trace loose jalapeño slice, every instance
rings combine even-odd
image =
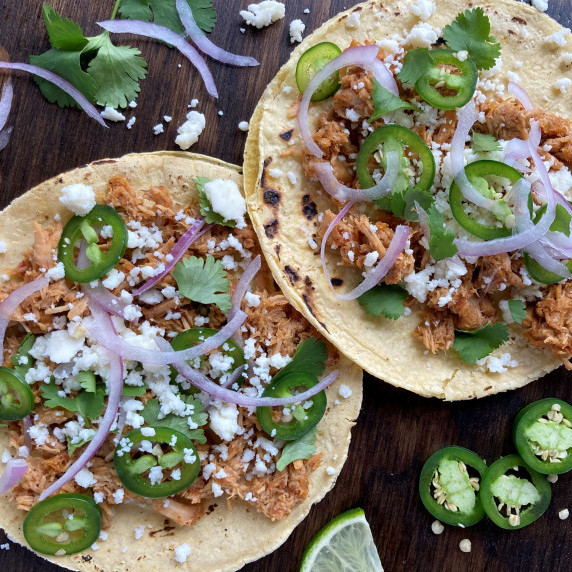
[[[299,91],[303,94],[309,83],[316,73],[326,65],[330,61],[334,59],[342,53],[341,49],[336,45],[330,42],[322,42],[310,48],[300,56],[296,69],[296,81]],[[335,93],[340,88],[339,76],[337,72],[326,78],[312,96],[311,101],[317,102],[326,99]]]

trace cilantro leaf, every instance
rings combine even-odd
[[[482,328],[474,331],[470,331],[456,330],[453,348],[459,353],[459,357],[464,361],[469,363],[473,363],[485,357],[509,339],[509,333],[506,324],[501,322],[494,324],[488,324]]]
[[[16,353],[12,355],[10,359],[11,363],[14,367],[14,371],[23,379],[28,371],[34,364],[34,360],[29,353],[35,342],[35,336],[28,332],[20,344]],[[20,361],[24,362],[26,363],[20,363]]]
[[[83,371],[78,373],[77,378],[79,385],[89,393],[95,393],[96,389],[96,378],[94,372],[90,371]]]
[[[146,393],[147,389],[146,385],[136,386],[130,386],[124,385],[122,393],[122,396],[136,397],[140,397]]]
[[[111,42],[108,31],[99,36],[89,39],[88,50],[97,48],[97,54],[90,62],[87,69],[90,76],[94,80],[96,88],[96,103],[103,106],[110,106],[114,108],[127,107],[128,103],[136,99],[140,90],[139,81],[146,77],[146,61],[140,56],[141,52],[138,49],[126,46],[116,46]]]
[[[279,471],[283,471],[286,467],[288,465],[296,460],[303,459],[307,459],[317,451],[316,447],[314,444],[316,440],[317,428],[315,427],[298,439],[294,441],[287,442],[283,448],[280,457],[276,463],[276,469]]]
[[[190,300],[204,304],[215,304],[224,312],[231,308],[231,298],[228,292],[230,284],[222,263],[210,255],[205,258],[189,257],[176,264],[173,274],[181,294]]]
[[[373,92],[372,96],[374,104],[374,111],[368,121],[370,123],[379,118],[387,114],[400,109],[416,109],[408,102],[404,101],[392,93],[384,87],[374,78],[373,83]]]
[[[303,372],[318,378],[323,374],[325,367],[325,362],[328,357],[326,350],[326,345],[324,341],[312,337],[303,341],[297,348],[291,361],[274,376],[272,383],[293,372]]]
[[[200,213],[205,217],[205,221],[209,224],[213,223],[219,225],[226,226],[235,228],[236,220],[230,220],[226,221],[222,215],[213,211],[212,206],[206,195],[204,188],[205,184],[211,181],[211,179],[206,177],[197,177],[193,179],[196,184],[199,195]]]
[[[402,287],[395,285],[379,284],[362,295],[358,298],[358,302],[364,309],[367,314],[376,317],[383,313],[386,318],[396,320],[404,314],[404,308],[403,303],[408,299],[408,294]]]
[[[450,47],[457,52],[465,50],[467,51],[471,59],[479,69],[489,69],[495,65],[496,58],[500,55],[501,49],[500,45],[490,33],[490,22],[488,16],[485,15],[482,8],[476,8],[459,14],[455,21],[443,28],[442,36]]]
[[[433,59],[428,49],[426,48],[417,48],[407,52],[403,61],[403,66],[397,77],[401,82],[414,85],[433,65]]]
[[[120,17],[124,19],[133,19],[147,21],[152,21],[159,25],[167,27],[179,34],[183,34],[184,30],[179,18],[176,8],[175,0],[122,0],[119,10]],[[187,0],[197,24],[204,32],[211,32],[216,22],[216,12],[212,5],[212,0]]]
[[[570,225],[572,218],[571,214],[568,211],[563,205],[558,204],[556,207],[555,218],[551,225],[549,230],[555,232],[559,232],[563,234],[568,237],[570,236]]]
[[[57,13],[49,3],[44,3],[42,9],[43,18],[46,26],[51,45],[55,48],[59,48],[63,50],[81,51],[87,45],[88,41],[84,36],[81,27],[71,20],[63,18]]]
[[[478,152],[487,152],[500,151],[502,148],[501,144],[498,141],[493,135],[489,134],[485,134],[477,132],[473,132],[472,137],[472,147],[473,151]]]
[[[435,260],[440,260],[454,256],[458,252],[458,248],[454,243],[455,233],[446,228],[443,215],[438,210],[433,203],[425,212],[427,216],[430,234],[429,241],[429,252]]]
[[[206,443],[206,438],[204,435],[204,430],[199,428],[207,423],[208,414],[204,412],[204,406],[202,402],[192,396],[181,397],[187,405],[193,405],[194,411],[190,416],[182,417],[173,414],[169,414],[159,420],[160,405],[157,399],[148,400],[140,414],[148,425],[155,426],[167,427],[182,433],[192,440],[197,441],[202,444]],[[190,429],[188,419],[189,419],[198,427],[195,429]]]
[[[66,437],[68,452],[68,456],[71,457],[77,449],[81,447],[91,441],[93,439],[87,439],[81,440],[76,443],[72,443],[72,442],[69,436]]]
[[[508,306],[514,321],[519,324],[523,324],[522,323],[527,314],[526,310],[526,306],[524,302],[520,300],[508,300]]]
[[[42,396],[45,401],[44,405],[51,408],[60,407],[72,412],[77,412],[83,417],[86,422],[99,418],[103,412],[105,407],[103,395],[99,392],[91,393],[84,391],[79,392],[75,398],[61,397],[57,393],[62,390],[54,382],[41,387]]]

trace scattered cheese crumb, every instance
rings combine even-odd
[[[178,135],[174,142],[182,149],[187,150],[198,141],[198,139],[205,127],[206,123],[204,114],[199,113],[195,111],[192,111],[187,114],[187,121],[177,128]]]
[[[93,187],[79,183],[77,183],[62,188],[59,201],[78,216],[84,216],[88,214],[96,204]]]
[[[563,28],[549,36],[545,38],[543,43],[550,46],[555,47],[564,47],[567,42],[567,37],[571,32],[569,28]]]
[[[125,116],[119,112],[115,109],[107,105],[101,113],[102,118],[110,121],[115,122],[125,121]]]
[[[410,6],[410,10],[413,14],[417,16],[422,20],[428,20],[432,16],[436,9],[435,1],[430,0],[415,0]]]
[[[188,557],[191,553],[191,548],[187,542],[178,546],[174,549],[175,557],[175,561],[181,563],[185,563]]]
[[[268,26],[285,17],[285,6],[283,3],[272,0],[265,0],[257,4],[251,4],[248,6],[248,10],[241,10],[240,13],[247,25],[252,25],[259,29]]]
[[[172,118],[172,116],[164,115],[166,116],[163,116],[164,121],[168,123],[171,122]]]
[[[468,539],[464,539],[460,541],[459,546],[460,550],[463,552],[467,553],[471,552],[471,541]]]
[[[305,24],[300,19],[296,19],[291,22],[289,27],[290,41],[291,43],[300,42],[302,41],[302,35],[305,30]]]
[[[139,525],[141,526],[136,527],[134,531],[135,539],[138,540],[142,537],[145,531],[145,526],[143,525]]]
[[[555,90],[560,91],[561,94],[565,94],[567,91],[572,85],[572,80],[568,78],[561,78],[554,82],[553,86]]]
[[[332,476],[336,473],[336,469],[330,466],[329,465],[326,469],[326,473],[331,476]]]
[[[6,253],[7,251],[7,245],[5,241],[0,241],[0,254]]]
[[[338,392],[340,396],[347,399],[348,398],[352,395],[352,391],[347,385],[343,384],[341,384],[339,388]]]
[[[444,530],[444,526],[443,525],[440,521],[436,520],[432,522],[431,527],[432,532],[437,535],[442,534]]]
[[[126,125],[127,129],[131,129],[135,123],[136,121],[136,117],[134,116],[130,118]]]
[[[532,6],[538,10],[542,12],[546,12],[548,8],[548,0],[532,0]]]
[[[238,125],[238,127],[241,131],[246,132],[249,130],[249,122],[245,121],[241,121]]]
[[[348,17],[345,23],[346,28],[350,29],[354,29],[359,27],[360,23],[360,14],[357,10]]]
[[[569,511],[568,509],[564,509],[558,512],[559,519],[560,518],[562,520],[566,520],[569,516]]]
[[[153,127],[153,131],[154,135],[158,135],[162,133],[164,133],[164,127],[162,123],[158,124]]]
[[[215,179],[204,184],[204,192],[212,207],[213,211],[221,215],[225,221],[232,220],[239,222],[243,219],[246,212],[246,203],[236,183],[231,180]]]

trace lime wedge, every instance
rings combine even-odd
[[[303,553],[300,572],[384,572],[381,564],[369,525],[361,508],[357,508],[344,512],[333,519],[317,533]]]

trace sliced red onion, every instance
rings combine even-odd
[[[231,387],[237,381],[247,368],[246,364],[241,366],[239,367],[235,369],[235,370],[224,383],[221,383],[220,386],[227,389]]]
[[[113,442],[117,445],[121,439],[126,423],[127,412],[125,411],[124,406],[125,402],[130,398],[122,397],[119,404],[118,411],[116,430],[116,434]]]
[[[41,276],[35,280],[18,287],[5,298],[0,304],[0,347],[3,347],[5,333],[10,321],[11,316],[17,308],[23,301],[49,284],[49,279],[45,276]]]
[[[98,283],[98,286],[92,286],[88,284],[83,285],[82,288],[83,292],[100,305],[106,312],[124,319],[128,321],[137,321],[137,319],[129,320],[125,317],[124,309],[130,304],[124,299],[120,298]]]
[[[0,494],[4,494],[17,484],[25,474],[28,468],[27,463],[25,459],[19,458],[14,459],[10,459],[6,465],[2,474],[0,477]]]
[[[564,278],[569,278],[571,274],[567,267],[550,254],[544,246],[538,242],[528,245],[524,250],[546,270]]]
[[[104,442],[109,434],[117,415],[123,387],[123,377],[124,373],[123,364],[121,357],[109,351],[110,366],[109,375],[107,384],[109,393],[106,410],[104,415],[93,438],[81,455],[68,469],[59,479],[42,492],[38,500],[41,501],[53,494],[70,481],[80,472],[97,452]],[[101,310],[99,319],[107,322],[107,328],[113,331],[115,331],[110,315]]]
[[[530,111],[534,109],[534,104],[525,90],[514,82],[510,81],[508,83],[508,92],[516,98],[527,111]]]
[[[9,127],[0,131],[0,151],[4,149],[8,144],[10,140],[11,135],[13,131],[13,127]]]
[[[110,351],[126,359],[148,364],[161,365],[166,365],[182,360],[190,360],[205,354],[219,347],[227,340],[232,337],[233,333],[243,324],[247,317],[240,309],[233,318],[215,334],[196,346],[175,352],[169,352],[152,350],[135,346],[128,343],[110,328],[108,322],[104,318],[107,314],[95,302],[90,302],[89,306],[94,319],[90,321],[87,328],[89,333],[97,342]],[[156,344],[160,342],[161,338],[155,338]]]
[[[202,52],[214,59],[223,63],[244,67],[250,67],[260,65],[258,61],[251,57],[237,55],[226,51],[212,43],[196,23],[189,5],[186,0],[176,0],[176,8],[180,19],[189,37]]]
[[[323,152],[313,140],[309,123],[309,107],[311,98],[322,82],[334,73],[347,66],[358,66],[371,71],[378,82],[395,95],[399,94],[397,85],[393,76],[381,61],[377,57],[379,47],[374,46],[357,46],[346,50],[319,70],[311,80],[305,90],[299,106],[298,117],[298,123],[302,138],[308,150],[319,159],[323,156]]]
[[[227,314],[227,320],[231,320],[236,314],[239,309],[240,311],[241,302],[249,288],[253,279],[261,268],[261,258],[258,254],[248,265],[237,283],[231,298],[232,307]]]
[[[356,189],[345,186],[338,181],[334,173],[332,165],[328,162],[315,163],[314,168],[317,176],[324,189],[334,198],[340,202],[353,201],[372,201],[377,200],[389,194],[395,185],[400,171],[400,154],[396,151],[390,151],[386,153],[387,161],[387,168],[380,182],[374,186],[367,189]]]
[[[13,97],[13,89],[11,77],[8,77],[3,86],[1,95],[0,96],[0,132],[6,124],[11,109]]]
[[[193,224],[180,238],[169,253],[173,259],[165,265],[165,269],[157,275],[152,277],[138,288],[134,293],[135,296],[140,295],[150,289],[165,276],[166,276],[175,265],[186,252],[192,243],[209,230],[214,225],[210,224],[203,228],[205,220],[204,217],[199,217]]]
[[[416,200],[414,204],[419,220],[419,224],[424,235],[430,241],[430,228],[427,213]]]
[[[217,99],[218,97],[218,92],[212,75],[203,57],[198,53],[196,49],[187,42],[184,37],[163,26],[148,22],[137,20],[110,20],[98,22],[98,25],[107,30],[113,33],[126,33],[143,36],[159,40],[167,43],[177,48],[182,54],[186,56],[197,69],[202,77],[208,92]]]
[[[202,373],[194,369],[184,362],[173,362],[173,366],[178,372],[181,375],[190,382],[198,389],[210,395],[218,400],[246,407],[268,406],[273,407],[290,405],[303,402],[320,392],[332,383],[339,375],[338,371],[334,371],[313,387],[302,393],[294,396],[282,398],[260,397],[251,397],[237,391],[230,390],[215,383],[209,379]],[[157,342],[165,352],[178,353],[173,350],[168,342],[162,339]]]
[[[68,82],[59,76],[52,72],[31,64],[0,61],[0,69],[11,69],[25,71],[42,78],[52,83],[61,89],[74,99],[79,106],[91,117],[103,126],[108,127],[97,110],[85,97],[81,92]]]
[[[464,198],[478,206],[490,211],[495,208],[495,201],[485,197],[470,183],[465,173],[464,154],[466,141],[469,135],[471,129],[478,117],[476,111],[474,102],[470,101],[461,111],[458,123],[451,144],[450,158],[451,164],[451,170]]]

